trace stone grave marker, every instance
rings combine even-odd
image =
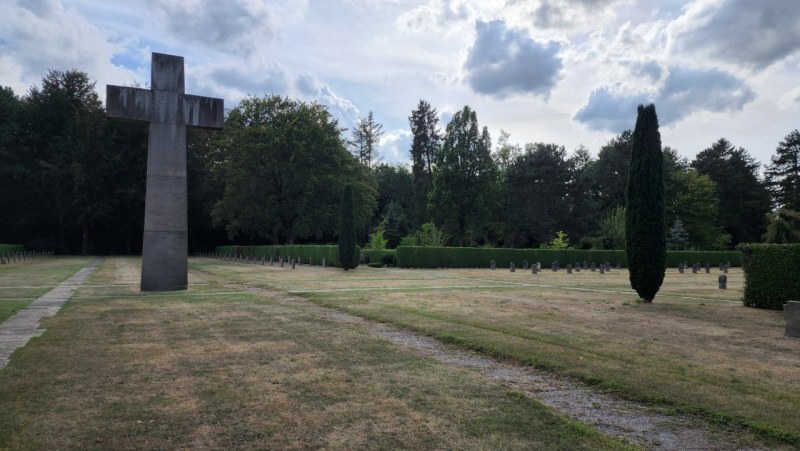
[[[494,260],[490,260],[490,269],[494,270],[495,268],[496,270],[496,261]]]
[[[727,274],[728,272],[729,267],[727,264],[723,266],[723,272]]]
[[[596,270],[596,265],[593,261],[590,266],[590,268],[591,272],[595,272]]]
[[[718,288],[721,289],[727,289],[727,276],[724,274],[722,274],[718,276]]]
[[[524,260],[523,263],[523,269],[526,270],[529,268],[529,262],[526,260]]]
[[[510,262],[510,272],[515,272],[515,262]]]
[[[533,264],[532,266],[531,264],[531,273],[535,275],[538,273],[539,268],[537,264]]]
[[[322,268],[325,269],[326,267],[326,260],[324,257],[322,260]]]
[[[697,274],[698,273],[700,264],[699,263],[695,263],[692,267],[692,272],[693,274]]]
[[[681,274],[685,273],[684,272],[684,263],[682,262],[681,261],[678,265],[678,272]]]
[[[605,272],[605,265],[601,264],[599,267],[599,272],[600,274],[604,274]]]
[[[788,301],[783,307],[784,315],[787,322],[785,330],[785,336],[790,337],[800,337],[800,301]]]
[[[567,264],[566,268],[567,270],[567,274],[572,274],[572,270],[573,268],[572,264]]]
[[[295,269],[296,260],[292,259],[294,260],[291,260],[292,269]]]
[[[184,69],[183,57],[156,53],[152,53],[151,78],[151,89],[107,85],[106,101],[108,117],[149,123],[145,211],[142,257],[141,291],[187,290],[188,281],[187,169],[186,162],[186,126],[219,129],[223,127],[224,101],[220,99],[185,94]]]

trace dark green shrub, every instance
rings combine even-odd
[[[783,304],[790,300],[800,300],[800,244],[750,244],[742,247],[746,262],[744,297],[743,302],[745,306],[779,310],[783,309]]]
[[[665,273],[666,255],[666,227],[664,217],[664,194],[663,157],[657,116],[654,104],[639,105],[637,119],[631,142],[631,157],[626,198],[626,247],[631,286],[646,303],[651,302],[662,285]]]
[[[667,251],[666,263],[668,267],[676,267],[680,262],[685,262],[691,265],[699,262],[701,266],[708,262],[713,266],[718,266],[720,263],[725,264],[730,261],[732,267],[739,267],[742,263],[742,253],[738,251]]]

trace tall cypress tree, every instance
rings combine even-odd
[[[665,273],[666,249],[666,230],[664,212],[664,192],[663,157],[657,116],[654,104],[638,106],[638,117],[631,141],[631,156],[627,190],[626,233],[626,248],[631,285],[645,303],[651,303],[662,284]]]
[[[339,258],[341,266],[345,271],[358,267],[358,258],[356,246],[353,195],[353,188],[351,184],[345,184],[341,207],[341,216],[339,242]]]

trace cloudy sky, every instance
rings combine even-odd
[[[187,93],[224,98],[228,108],[247,95],[279,94],[322,103],[348,128],[371,109],[385,130],[380,152],[387,162],[407,162],[409,142],[408,115],[422,98],[439,110],[443,128],[453,112],[469,104],[496,139],[501,129],[511,133],[511,143],[556,142],[571,151],[582,144],[594,153],[614,135],[634,125],[636,104],[654,101],[659,115],[663,142],[690,158],[722,136],[745,148],[761,162],[767,163],[780,139],[800,125],[800,0],[142,0],[0,0],[0,82],[22,96],[50,70],[80,69],[89,73],[103,96],[105,84],[149,83],[151,51],[185,56]]]

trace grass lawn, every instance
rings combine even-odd
[[[86,257],[62,257],[58,256],[0,265],[0,322],[4,321],[29,304],[58,285],[83,267],[90,259]]]
[[[652,305],[640,304],[629,286],[626,270],[613,270],[605,275],[585,270],[568,276],[564,270],[554,274],[547,269],[536,276],[526,271],[466,269],[442,270],[415,270],[360,268],[354,271],[301,267],[296,271],[249,265],[234,265],[208,260],[196,260],[194,267],[231,277],[241,282],[273,287],[301,294],[318,303],[365,317],[412,329],[470,349],[552,370],[612,390],[628,398],[698,413],[715,420],[748,426],[758,433],[800,446],[800,340],[783,337],[785,322],[781,312],[742,307],[743,273],[735,268],[728,275],[728,290],[718,290],[716,280],[719,271],[680,274],[670,268],[663,286]]]
[[[282,293],[253,294],[242,288],[221,283],[214,273],[266,284],[262,274],[282,283],[304,275],[311,282],[371,273],[302,267],[294,272],[203,260],[193,260],[188,292],[139,294],[139,259],[113,258],[106,261],[56,316],[45,321],[46,333],[16,352],[0,376],[0,449],[187,449],[263,448],[280,449],[316,448],[503,449],[509,448],[580,449],[618,449],[626,446],[561,416],[537,402],[502,387],[491,385],[474,373],[445,365],[373,336],[358,326],[328,320],[304,309],[276,301]],[[37,263],[27,266],[31,273],[45,272]],[[389,272],[373,273],[389,280]],[[13,281],[24,281],[24,270]]]

